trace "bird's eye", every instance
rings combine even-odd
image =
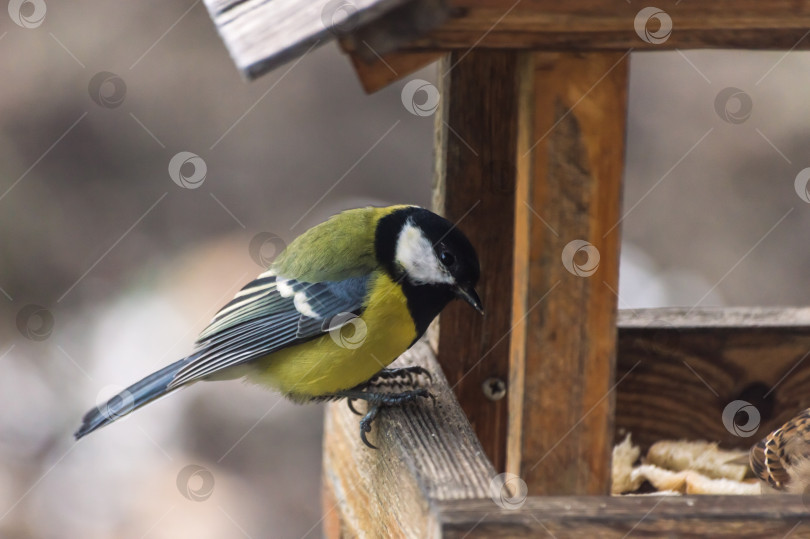
[[[455,263],[455,256],[451,252],[447,251],[442,251],[439,256],[440,260],[444,266],[449,267]]]

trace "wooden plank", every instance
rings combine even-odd
[[[297,0],[205,0],[205,4],[216,27],[238,69],[247,78],[254,78],[342,35],[347,34],[410,0],[308,0],[304,2]]]
[[[489,499],[440,503],[442,533],[444,538],[507,538],[530,537],[600,538],[643,537],[700,537],[745,538],[810,537],[810,511],[800,496],[767,496],[607,497],[534,497],[528,498],[523,506],[516,510],[502,509]]]
[[[807,30],[810,26],[810,1],[776,0],[765,3],[758,0],[720,0],[710,3],[682,2],[678,0],[660,0],[653,9],[624,1],[580,0],[565,2],[550,0],[523,0],[516,2],[497,0],[313,0],[302,4],[297,0],[204,0],[209,12],[238,69],[248,78],[254,78],[340,36],[345,49],[368,62],[396,51],[430,51],[469,50],[473,48],[500,48],[568,51],[650,49],[728,48],[800,50],[810,48]]]
[[[438,399],[435,407],[426,401],[407,408],[385,410],[369,437],[381,450],[368,450],[359,440],[358,417],[350,413],[343,401],[328,405],[324,446],[324,529],[327,537],[351,536],[476,537],[533,537],[551,534],[558,537],[670,537],[810,537],[810,511],[801,496],[595,497],[582,496],[516,497],[504,500],[504,492],[492,493],[490,482],[496,472],[485,455],[428,346],[421,342],[397,364],[420,364],[434,372],[435,382],[431,389]],[[729,335],[729,353],[739,355],[739,363],[767,372],[769,367],[782,365],[780,341],[810,337],[810,309],[733,309],[726,311],[697,309],[689,313],[682,310],[650,310],[621,313],[620,350],[630,343],[636,347],[676,349],[691,340],[691,332],[712,332]],[[675,390],[684,387],[678,376],[659,375]],[[697,409],[705,405],[686,393],[680,401]],[[778,361],[760,361],[769,342]],[[621,393],[635,375],[640,365],[616,389]],[[649,387],[647,401],[667,383],[659,381],[659,387]],[[682,332],[677,339],[661,334],[662,329]],[[807,393],[807,382],[798,385],[797,393]],[[752,348],[746,346],[751,340],[763,342]],[[784,375],[785,367],[773,375]]]
[[[448,13],[442,0],[411,0],[383,15],[372,24],[359,27],[353,32],[345,35],[339,40],[341,48],[349,54],[351,61],[364,89],[368,93],[374,92],[423,68],[440,59],[445,53],[440,51],[398,52],[399,48],[446,21]]]
[[[360,26],[355,30],[341,37],[340,43],[343,50],[357,55],[367,61],[374,61],[380,56],[396,51],[408,43],[419,38],[429,31],[447,21],[450,14],[444,0],[411,0],[384,14],[371,24]]]
[[[389,84],[408,76],[421,69],[439,60],[445,54],[438,52],[419,52],[407,53],[393,52],[372,61],[368,61],[359,54],[351,52],[350,57],[356,73],[365,91],[371,93],[383,88]]]
[[[438,501],[487,497],[490,479],[495,473],[451,391],[428,344],[418,343],[393,365],[422,365],[433,373],[434,381],[430,389],[436,398],[435,406],[427,401],[405,407],[384,410],[374,424],[369,440],[381,449],[373,450],[363,445],[359,437],[358,417],[350,412],[344,401],[328,404],[325,425],[324,452],[324,490],[326,531],[329,537],[381,537],[385,536],[440,537],[436,510]]]
[[[648,328],[657,330],[661,328],[681,330],[686,329],[737,329],[745,331],[767,328],[779,328],[799,330],[807,330],[810,326],[810,308],[804,307],[739,307],[691,308],[674,307],[670,308],[640,309],[625,309],[619,311],[618,323],[621,330]]]
[[[509,376],[509,333],[511,325],[511,290],[515,193],[515,163],[517,147],[518,98],[517,53],[475,50],[462,58],[461,53],[452,53],[440,67],[441,73],[446,74],[442,83],[442,109],[437,119],[443,151],[437,151],[437,172],[443,183],[444,199],[438,210],[463,230],[477,248],[481,264],[481,281],[477,287],[487,314],[483,318],[467,305],[456,302],[447,307],[441,317],[438,356],[443,369],[461,405],[496,469],[504,471],[507,424],[507,384]]]
[[[620,319],[617,375],[622,381],[617,388],[616,422],[617,440],[630,431],[634,442],[645,448],[656,441],[664,439],[684,439],[718,441],[722,446],[746,449],[810,404],[810,308],[738,308],[734,309],[663,309],[622,312]],[[722,420],[727,409],[736,400],[752,404],[758,416],[758,429],[727,428]],[[748,418],[741,414],[736,424],[744,426]]]
[[[527,53],[522,64],[521,115],[516,203],[511,382],[507,470],[523,478],[533,495],[566,494],[601,494],[609,492],[610,464],[613,436],[614,378],[619,251],[619,220],[627,80],[627,55],[616,53]]]
[[[810,2],[787,0],[760,1],[756,0],[718,0],[711,2],[682,2],[678,0],[660,0],[653,4],[658,11],[642,11],[648,4],[631,3],[624,0],[580,0],[561,2],[554,0],[448,0],[447,5],[453,15],[445,24],[408,45],[414,49],[467,49],[473,46],[493,48],[528,48],[559,51],[572,50],[683,49],[695,48],[810,49],[810,39],[804,39],[810,24]],[[662,19],[671,21],[671,33],[661,26]]]

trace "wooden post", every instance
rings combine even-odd
[[[621,179],[624,148],[628,53],[528,53],[521,59],[520,122],[518,146],[513,303],[511,345],[510,413],[506,469],[527,482],[530,495],[569,494],[608,494],[613,428],[617,296],[618,284]]]
[[[445,309],[441,317],[438,356],[446,376],[485,450],[497,470],[505,471],[507,422],[507,389],[509,374],[509,333],[511,326],[511,303],[515,181],[515,160],[517,149],[518,98],[517,53],[512,51],[473,51],[468,53],[453,52],[440,64],[442,107],[438,118],[437,170],[440,196],[436,204],[448,219],[457,223],[476,247],[481,261],[482,278],[478,288],[486,313],[483,318],[467,305],[456,302]]]

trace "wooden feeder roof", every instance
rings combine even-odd
[[[237,67],[246,78],[253,79],[285,63],[301,57],[316,47],[338,39],[343,50],[349,54],[366,90],[373,91],[436,60],[439,54],[452,50],[492,49],[523,49],[561,51],[609,51],[693,49],[697,48],[772,49],[792,50],[810,48],[810,39],[806,39],[810,25],[810,2],[785,0],[719,0],[709,3],[661,0],[652,8],[617,0],[607,2],[601,0],[422,0],[203,0]]]
[[[204,0],[208,11],[240,72],[248,79],[253,79],[287,62],[303,56],[313,49],[343,36],[347,36],[358,28],[409,2],[408,0]],[[435,26],[442,18],[436,17],[431,25],[419,25],[419,29]]]

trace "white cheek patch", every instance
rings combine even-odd
[[[430,242],[424,235],[421,230],[409,220],[405,224],[397,240],[396,253],[396,260],[405,270],[410,280],[416,284],[454,284],[454,279],[438,260]]]

